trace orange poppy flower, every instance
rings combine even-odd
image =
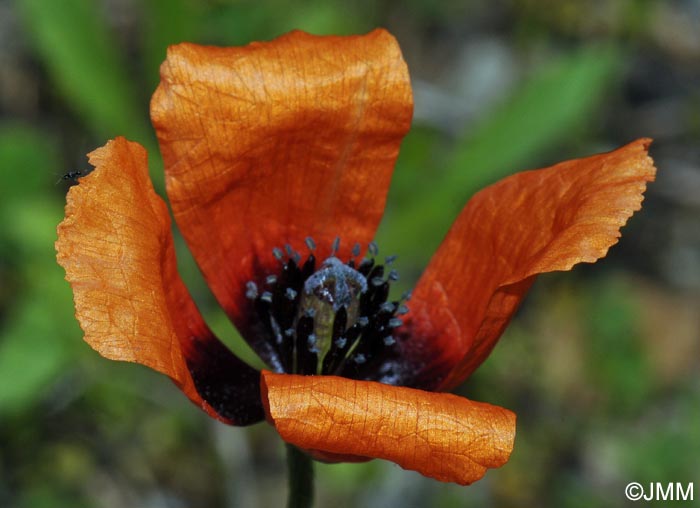
[[[618,240],[620,227],[640,205],[646,183],[654,178],[655,167],[646,152],[650,141],[643,138],[615,151],[511,176],[475,195],[465,207],[417,284],[411,301],[387,299],[396,272],[377,262],[373,238],[382,213],[399,146],[412,120],[412,96],[407,69],[395,39],[385,31],[378,30],[361,37],[316,37],[300,32],[240,48],[220,48],[183,44],[171,47],[161,70],[161,82],[152,99],[151,112],[165,164],[168,197],[176,222],[222,309],[271,370],[260,372],[238,359],[209,330],[178,275],[167,207],[149,182],[145,149],[120,137],[89,154],[95,170],[69,191],[65,219],[58,228],[57,256],[73,289],[77,316],[89,344],[106,358],[138,362],[169,376],[193,402],[220,421],[244,426],[267,418],[285,441],[327,460],[387,459],[438,480],[469,484],[508,460],[515,434],[515,416],[508,410],[445,393],[460,384],[489,354],[537,274],[597,260]]]

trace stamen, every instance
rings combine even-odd
[[[300,254],[293,249],[290,244],[285,244],[285,250],[287,253],[290,259],[294,260],[295,264],[299,264],[301,258]]]
[[[399,318],[393,318],[389,320],[388,325],[390,328],[394,328],[399,327],[403,325],[403,320]]]
[[[302,280],[306,280],[309,276],[313,274],[315,270],[315,256],[311,253],[301,268],[301,272]]]
[[[293,364],[293,372],[307,374],[316,373],[317,367],[317,361],[315,348],[316,338],[313,332],[313,319],[306,317],[301,317],[296,324],[296,331]]]
[[[316,336],[314,334],[310,334],[307,338],[307,344],[309,352],[314,353],[318,352],[318,350],[316,346],[317,342]]]
[[[274,257],[282,264],[279,270],[264,277],[262,288],[252,281],[246,282],[244,291],[247,298],[255,301],[255,308],[267,334],[270,366],[280,365],[277,369],[288,373],[339,375],[360,379],[384,379],[391,365],[387,360],[391,354],[386,348],[394,345],[397,340],[391,332],[405,323],[400,317],[410,311],[404,303],[412,296],[409,290],[399,300],[388,301],[391,285],[399,279],[398,271],[389,268],[398,257],[394,255],[384,257],[384,264],[378,264],[379,248],[375,242],[368,243],[367,258],[361,259],[361,244],[354,243],[347,259],[337,258],[341,239],[337,236],[331,244],[331,255],[318,266],[314,255],[317,245],[310,236],[303,240],[309,252],[303,262],[300,254],[289,244],[271,249]]]
[[[385,302],[380,305],[380,310],[384,312],[391,313],[393,312],[395,307],[394,303],[390,302]]]
[[[379,255],[379,250],[378,246],[376,242],[373,241],[368,244],[368,250],[371,255],[375,257]]]
[[[245,294],[246,298],[251,299],[253,300],[257,298],[258,294],[258,290],[257,286],[254,281],[250,281],[246,283],[246,292]]]
[[[272,329],[275,336],[276,343],[279,345],[282,344],[282,340],[283,340],[281,332],[279,325],[273,316],[271,316],[270,319],[270,324]]]
[[[316,244],[312,237],[308,236],[310,237],[306,237],[305,242],[307,246],[310,251],[314,251],[316,248]]]
[[[403,293],[401,297],[401,300],[405,301],[409,301],[411,299],[412,295],[412,290],[408,290]]]
[[[358,268],[358,270],[362,275],[367,276],[370,272],[374,265],[374,259],[369,258],[365,258],[360,264]]]

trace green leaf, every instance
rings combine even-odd
[[[8,326],[0,336],[0,414],[16,412],[31,406],[68,366],[75,352],[75,348],[69,347],[64,335],[68,328],[75,332],[75,346],[79,345],[81,335],[76,324],[67,323],[67,319],[63,319],[63,324],[69,327],[57,332],[59,322],[51,322],[51,316],[56,314],[55,310],[47,313],[47,309],[57,308],[55,299],[56,293],[52,290],[49,294],[31,293],[19,302]],[[67,318],[72,318],[72,311],[70,305],[64,305],[69,300],[64,293],[57,302]]]
[[[371,4],[339,3],[329,3],[318,0],[265,0],[256,2],[238,2],[222,3],[204,12],[202,27],[207,31],[202,31],[198,40],[223,45],[242,45],[258,40],[268,40],[295,29],[299,29],[316,34],[347,34],[367,32],[377,26],[375,10]]]
[[[44,134],[33,128],[16,123],[9,123],[0,126],[0,165],[3,169],[2,182],[0,186],[0,211],[8,210],[18,201],[25,201],[27,195],[45,192],[61,177],[59,169],[57,150],[55,144]],[[0,224],[1,232],[4,224]]]
[[[590,293],[586,295],[584,314],[587,318],[586,323],[588,340],[586,346],[589,357],[586,363],[591,370],[590,377],[598,389],[601,400],[608,402],[618,414],[636,414],[643,409],[653,390],[654,377],[643,347],[637,326],[641,310],[633,288],[616,279],[606,278],[592,285]]]
[[[15,253],[22,258],[19,276],[22,282],[21,287],[8,309],[0,334],[0,414],[20,411],[32,405],[45,391],[70,365],[81,343],[82,334],[74,317],[70,288],[63,278],[63,270],[56,264],[53,243],[56,237],[55,226],[60,215],[60,205],[41,196],[25,196],[25,200],[15,204],[11,211],[12,220],[8,225],[9,244],[16,246]]]
[[[186,41],[194,41],[198,23],[202,15],[200,11],[201,4],[186,0],[150,0],[145,2],[139,2],[138,8],[142,9],[142,14],[139,18],[142,24],[141,31],[143,39],[144,63],[144,72],[149,90],[154,90],[159,82],[159,70],[161,63],[165,60],[167,47],[171,45]]]
[[[140,101],[133,85],[134,81],[123,63],[118,50],[119,46],[98,9],[101,3],[88,0],[63,0],[59,2],[40,0],[18,0],[18,6],[37,53],[59,91],[87,124],[101,137],[124,135],[141,142],[147,142],[150,137],[146,128],[146,107],[141,111]]]
[[[409,255],[415,263],[425,263],[429,254],[435,250],[452,222],[470,196],[480,188],[537,161],[537,155],[549,152],[579,135],[583,127],[589,123],[603,95],[610,87],[612,79],[620,65],[619,54],[609,48],[595,47],[571,54],[543,67],[508,100],[487,114],[483,120],[466,131],[460,136],[452,153],[447,157],[445,171],[435,176],[428,185],[414,186],[414,195],[407,205],[398,207],[395,213],[396,220],[385,220],[380,231],[382,242],[393,252]],[[395,178],[402,179],[416,175],[403,175],[400,166]],[[418,239],[420,243],[420,250],[414,248]]]

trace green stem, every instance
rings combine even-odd
[[[289,481],[288,508],[311,508],[313,504],[314,492],[313,463],[311,458],[293,445],[287,444],[287,461],[289,473]]]

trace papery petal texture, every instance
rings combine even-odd
[[[120,137],[91,153],[89,159],[95,170],[70,189],[67,199],[66,217],[58,228],[57,257],[73,290],[77,318],[90,345],[106,358],[140,363],[169,376],[191,400],[211,415],[228,423],[245,424],[261,420],[262,414],[259,391],[259,373],[239,360],[214,336],[206,325],[178,274],[168,211],[164,202],[154,191],[148,176],[146,151],[139,145]]]
[[[400,333],[410,335],[411,339],[404,342],[403,359],[407,370],[420,373],[415,379],[413,385],[429,389],[451,389],[458,385],[486,359],[538,273],[568,269],[581,262],[593,262],[604,256],[620,236],[619,230],[633,213],[640,209],[646,184],[655,178],[655,166],[647,154],[651,139],[640,139],[614,151],[580,159],[563,162],[549,168],[518,173],[480,191],[468,203],[455,222],[421,278],[415,290],[406,325]]]
[[[355,241],[364,245],[372,239],[384,209],[386,195],[401,140],[409,128],[412,115],[412,97],[407,69],[395,39],[385,31],[379,29],[363,37],[318,37],[296,31],[267,43],[255,43],[239,48],[220,48],[181,44],[170,48],[161,70],[161,82],[151,102],[151,114],[165,162],[167,189],[175,219],[216,297],[243,335],[266,360],[261,326],[256,328],[254,309],[244,296],[246,281],[262,282],[266,274],[279,270],[270,250],[288,244],[297,250],[305,250],[304,239],[310,235],[318,245],[317,258],[327,257],[333,239],[341,237],[340,257],[348,257]]]
[[[263,371],[261,379],[263,399],[268,418],[284,440],[301,448],[333,454],[387,459],[403,467],[442,481],[469,484],[481,478],[488,468],[500,467],[507,461],[512,450],[515,433],[515,415],[506,409],[444,393],[433,393],[367,381],[356,381],[341,377],[281,375]]]

